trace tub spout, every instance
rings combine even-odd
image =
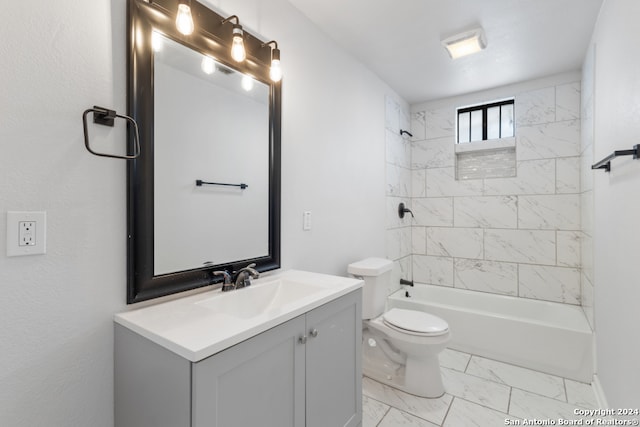
[[[403,279],[401,277],[400,282],[400,284],[403,285],[411,286],[412,287],[414,286],[414,282],[409,280]]]

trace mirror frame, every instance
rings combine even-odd
[[[179,0],[127,0],[127,40],[128,52],[127,63],[128,73],[127,86],[129,114],[138,124],[141,153],[137,159],[127,161],[127,305],[218,283],[223,279],[218,276],[213,276],[212,272],[219,270],[235,271],[251,263],[256,263],[256,269],[262,272],[280,268],[281,139],[281,82],[275,83],[268,78],[272,51],[269,46],[261,47],[264,42],[244,31],[244,42],[248,58],[242,63],[235,62],[230,55],[232,32],[232,23],[221,24],[225,18],[196,1],[191,1],[191,8],[196,30],[188,37],[178,32],[174,26]],[[270,87],[269,108],[269,206],[268,255],[154,276],[154,57],[151,42],[152,33],[154,29],[186,47],[214,57],[222,64],[245,74],[249,74]],[[133,130],[129,128],[128,149],[131,153],[134,145]]]

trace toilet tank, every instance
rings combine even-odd
[[[368,258],[361,261],[349,264],[347,269],[349,274],[364,281],[363,292],[362,318],[366,320],[375,318],[384,312],[386,300],[388,295],[387,292],[390,282],[393,265],[393,261],[382,258]]]

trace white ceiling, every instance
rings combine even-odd
[[[410,103],[433,100],[580,69],[593,29],[602,0],[288,0],[327,34],[374,72]],[[453,61],[440,44],[441,39],[481,25],[486,33],[488,47],[480,53]]]

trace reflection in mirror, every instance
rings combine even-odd
[[[269,86],[221,64],[213,59],[162,36],[154,36],[154,133],[155,137],[154,202],[154,271],[155,275],[202,267],[207,264],[221,264],[268,255],[269,181],[268,157],[269,147]],[[246,184],[246,188],[220,185],[196,185],[197,180],[228,184]]]

